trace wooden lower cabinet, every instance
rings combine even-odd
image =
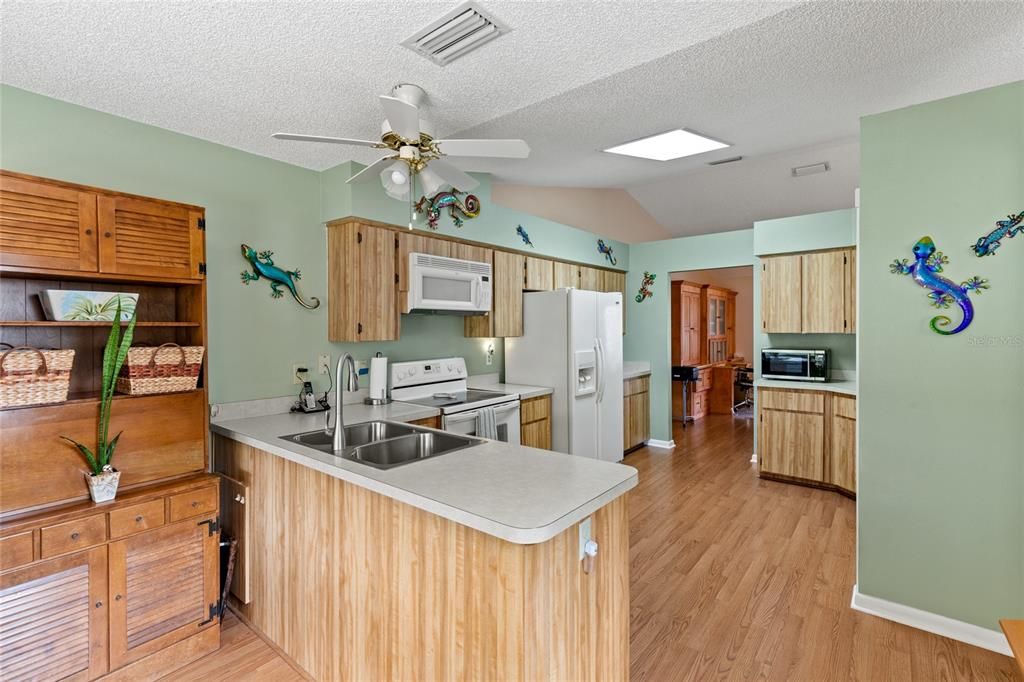
[[[220,582],[217,477],[205,474],[182,481],[133,491],[104,506],[84,503],[18,518],[0,525],[0,550],[3,554],[0,575],[0,676],[1,680],[57,679],[92,680],[109,672],[124,679],[155,679],[219,647],[218,611]],[[197,501],[196,511],[176,523],[170,522],[172,501],[183,497]],[[214,509],[203,511],[199,501],[213,494]],[[22,537],[31,538],[27,553]]]
[[[428,428],[441,429],[442,427],[442,423],[440,415],[436,415],[436,416],[410,421],[409,424],[428,427]]]
[[[855,477],[855,417],[856,401],[855,397],[820,391],[758,388],[758,459],[760,475],[765,478],[774,478],[835,489],[852,495],[856,492]]]
[[[22,680],[93,679],[107,672],[108,609],[107,596],[107,549],[103,546],[45,561],[23,568],[0,574],[0,679],[7,681]]]
[[[623,431],[624,439],[623,446],[625,452],[644,445],[650,437],[650,402],[649,375],[625,380],[623,386]]]
[[[249,604],[235,604],[244,619],[315,680],[625,680],[629,678],[628,497],[622,496],[592,514],[592,531],[601,548],[594,571],[584,574],[579,556],[579,530],[576,524],[547,542],[531,545],[510,543],[250,446],[216,435],[217,468],[251,471],[251,522],[248,541],[252,549],[252,598]]]
[[[520,420],[520,434],[521,444],[525,446],[551,450],[552,427],[551,422],[551,395],[544,395],[525,399],[521,401]]]

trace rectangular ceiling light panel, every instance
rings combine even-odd
[[[478,48],[501,35],[508,32],[509,28],[488,14],[475,2],[466,2],[405,40],[401,44],[423,56],[440,66],[444,66]]]
[[[732,145],[685,129],[677,129],[612,147],[604,150],[610,153],[662,161],[672,160],[725,148]]]

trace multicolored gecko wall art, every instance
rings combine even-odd
[[[280,287],[285,286],[299,304],[308,309],[317,309],[320,305],[320,299],[311,296],[311,302],[304,301],[298,292],[295,282],[301,278],[300,270],[288,271],[274,265],[272,258],[274,252],[267,250],[257,253],[253,248],[243,243],[241,247],[241,253],[253,268],[253,272],[243,271],[241,275],[242,282],[246,285],[261,278],[266,278],[270,282],[272,298],[281,298],[284,293]]]
[[[932,305],[937,308],[945,309],[956,303],[961,309],[962,319],[956,327],[950,330],[939,328],[948,326],[953,322],[947,315],[937,315],[930,320],[929,325],[934,332],[943,335],[952,335],[961,332],[971,324],[974,316],[973,305],[968,296],[969,292],[978,292],[990,288],[988,280],[975,276],[959,285],[948,279],[939,275],[949,260],[941,251],[937,251],[933,240],[928,236],[924,236],[913,246],[914,262],[909,265],[907,259],[895,259],[889,268],[893,274],[910,275],[916,284],[928,290]]]
[[[972,247],[976,255],[980,257],[984,256],[995,255],[996,250],[1001,246],[1001,240],[1006,237],[1012,238],[1017,234],[1024,232],[1024,210],[1016,215],[1009,214],[1006,220],[997,221],[995,229],[978,240]]]
[[[440,192],[429,198],[424,196],[416,204],[417,211],[426,213],[430,229],[436,230],[441,210],[447,208],[456,228],[462,228],[464,221],[457,213],[461,213],[466,219],[476,218],[480,213],[481,208],[479,199],[474,195],[470,194],[466,195],[464,201],[458,196],[465,193],[454,190]]]

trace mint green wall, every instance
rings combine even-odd
[[[998,631],[997,618],[1024,618],[1024,240],[1007,240],[997,256],[978,259],[968,248],[999,219],[1024,207],[1024,81],[1016,83],[865,118],[861,125],[860,332],[858,543],[858,585],[864,593]],[[890,275],[888,265],[895,258],[912,258],[912,244],[927,233],[950,258],[945,275],[958,282],[976,274],[991,279],[992,289],[974,298],[977,316],[968,331],[942,338],[928,329],[928,320],[937,312],[927,304],[926,292],[905,277]]]
[[[612,248],[616,263],[613,267],[597,249],[597,236],[590,232],[530,215],[491,202],[491,179],[489,175],[473,173],[480,185],[471,192],[481,200],[482,210],[477,218],[465,221],[462,228],[455,227],[447,211],[442,211],[436,232],[430,230],[424,218],[416,222],[413,227],[431,234],[440,234],[493,244],[498,246],[624,270],[629,266],[630,246],[604,237],[604,242]],[[365,166],[348,161],[323,173],[322,206],[324,222],[351,214],[399,225],[407,225],[409,221],[409,204],[387,197],[380,182],[345,184],[345,180]],[[525,246],[515,230],[521,223],[534,244],[533,248]]]
[[[624,345],[624,357],[628,360],[643,360],[651,363],[651,432],[653,440],[672,440],[671,419],[671,397],[672,383],[670,379],[671,353],[669,272],[753,265],[753,229],[736,231],[634,244],[630,248],[631,269],[627,276],[626,324],[627,330]],[[654,295],[641,303],[636,303],[632,296],[640,287],[645,270],[655,275]]]
[[[0,168],[204,206],[207,211],[207,238],[210,395],[213,403],[286,395],[293,392],[292,364],[314,365],[318,354],[350,352],[358,359],[368,359],[379,349],[394,361],[464,354],[472,374],[502,370],[503,344],[495,343],[494,365],[485,365],[487,340],[462,337],[462,319],[446,316],[403,316],[400,342],[331,345],[327,340],[326,232],[321,220],[353,214],[404,224],[403,204],[386,198],[369,184],[354,190],[345,184],[354,164],[346,164],[320,173],[10,87],[0,85]],[[484,200],[482,216],[458,232],[444,226],[441,231],[513,247],[516,224],[526,225],[540,253],[600,264],[595,235],[489,204],[489,178],[479,175],[485,184],[477,194]],[[238,275],[245,266],[238,249],[242,240],[260,249],[272,249],[279,264],[302,268],[301,289],[308,295],[320,297],[324,305],[309,312],[286,299],[272,300],[265,282],[242,286]],[[621,268],[628,264],[628,246],[612,242]],[[315,375],[317,389],[325,389],[328,382]]]

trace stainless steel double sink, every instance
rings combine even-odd
[[[455,434],[440,432],[411,425],[380,421],[371,421],[344,427],[347,447],[339,452],[333,451],[333,435],[328,429],[282,436],[283,439],[333,455],[380,469],[388,469],[405,464],[446,454],[482,443],[480,439]]]

